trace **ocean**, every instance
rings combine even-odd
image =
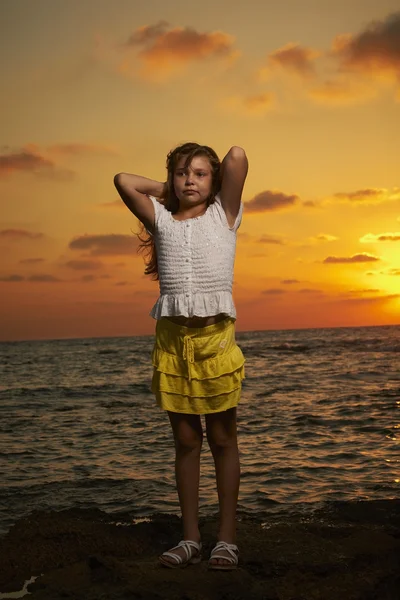
[[[150,389],[152,336],[15,342],[0,343],[0,535],[4,535],[12,524],[35,509],[98,508],[112,514],[128,514],[134,520],[142,519],[156,512],[179,514],[174,477],[174,446],[168,418],[156,405]],[[398,326],[261,331],[237,333],[237,340],[246,357],[246,377],[238,413],[239,446],[242,472],[238,509],[264,516],[302,511],[305,515],[330,502],[400,498],[400,330]],[[201,458],[200,515],[214,514],[218,508],[212,457],[205,438]]]

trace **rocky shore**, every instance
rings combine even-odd
[[[214,542],[217,525],[217,516],[201,520],[200,526],[203,543],[203,562],[184,569],[167,569],[158,564],[157,555],[180,540],[180,519],[172,515],[153,515],[151,522],[130,524],[98,510],[72,509],[60,512],[52,511],[35,512],[15,523],[0,541],[0,599],[16,597],[15,593],[34,575],[37,579],[26,586],[33,600],[141,600],[178,600],[400,600],[400,500],[379,500],[375,501],[336,502],[307,516],[301,513],[261,519],[255,514],[239,512],[237,543],[240,549],[240,564],[236,572],[207,571],[207,558]]]

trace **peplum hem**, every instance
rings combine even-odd
[[[150,316],[156,319],[169,316],[183,316],[188,318],[194,316],[207,317],[223,313],[236,319],[236,310],[233,301],[231,292],[227,291],[215,291],[217,292],[203,293],[161,294],[150,312]]]

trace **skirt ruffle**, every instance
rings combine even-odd
[[[218,323],[202,328],[188,328],[177,325],[166,319],[161,319],[157,322],[155,343],[152,355],[153,368],[152,389],[160,407],[168,411],[193,414],[205,414],[227,410],[237,405],[240,399],[242,381],[245,376],[245,358],[235,339],[235,319],[228,317]]]

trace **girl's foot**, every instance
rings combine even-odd
[[[238,558],[239,552],[238,547],[234,544],[229,544],[223,541],[219,541],[214,548],[211,553],[210,558],[208,562],[208,568],[216,570],[233,570],[237,568],[238,564]]]
[[[163,553],[159,558],[162,565],[171,568],[183,568],[191,564],[195,564],[201,562],[201,554],[202,544],[191,540],[181,540],[178,545]]]

